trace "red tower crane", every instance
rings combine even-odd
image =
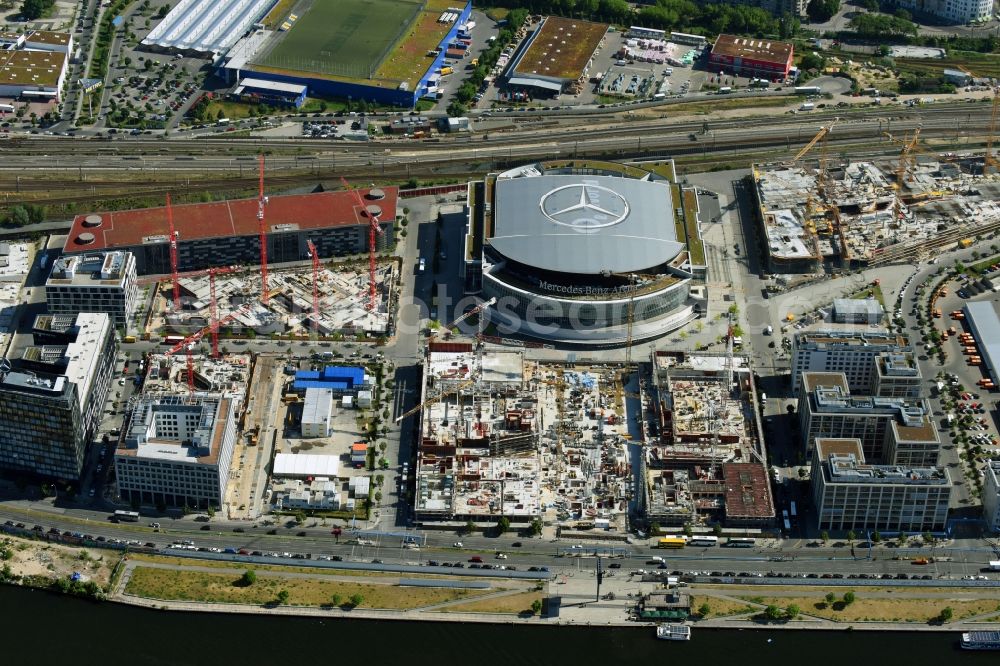
[[[212,268],[207,271],[209,277],[210,293],[210,313],[209,324],[211,328],[211,336],[212,358],[219,358],[218,341],[220,324],[218,318],[215,276],[236,271],[238,266],[230,266],[228,267]]]
[[[368,311],[374,311],[376,306],[376,235],[384,233],[379,224],[379,217],[381,213],[375,205],[368,207],[358,191],[350,187],[345,178],[341,177],[341,181],[345,188],[353,193],[356,203],[361,210],[361,214],[369,217],[369,297],[367,307]]]
[[[307,240],[307,246],[310,257],[312,261],[312,302],[313,308],[312,327],[314,335],[318,335],[319,319],[319,295],[318,284],[320,261],[317,248],[311,240]]]
[[[194,391],[194,371],[193,360],[191,352],[191,347],[202,338],[205,334],[215,330],[244,313],[249,311],[252,305],[248,304],[234,311],[214,324],[210,324],[193,334],[182,340],[166,351],[164,355],[169,357],[184,349],[187,351],[187,381],[189,390]]]
[[[166,194],[166,209],[168,221],[169,239],[169,252],[172,283],[173,309],[174,313],[180,312],[180,289],[178,273],[178,259],[177,236],[173,221],[170,193]]]
[[[258,217],[261,266],[260,265],[262,283],[261,302],[267,305],[269,298],[267,264],[267,239],[264,210],[267,199],[264,195],[264,154],[259,155],[259,176]]]

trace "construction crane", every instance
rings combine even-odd
[[[353,193],[356,203],[361,210],[361,214],[369,217],[369,297],[367,307],[368,311],[374,311],[376,307],[376,235],[384,233],[379,224],[380,208],[376,205],[367,205],[358,191],[351,188],[345,178],[341,177],[341,181],[345,189]]]
[[[792,158],[791,162],[794,163],[798,161],[811,151],[816,144],[822,140],[832,131],[838,120],[838,118],[834,118],[832,122],[826,126],[822,126],[815,136]]]
[[[164,353],[165,356],[170,357],[182,350],[186,350],[187,354],[187,382],[190,391],[194,392],[194,369],[191,351],[194,344],[203,338],[206,333],[211,333],[213,330],[217,332],[218,328],[241,315],[249,311],[251,305],[247,304],[218,321],[214,325],[210,323],[209,325],[190,335],[176,344]]]
[[[218,344],[220,323],[218,317],[216,290],[216,275],[220,275],[230,273],[239,270],[237,266],[213,268],[207,270],[209,278],[210,294],[210,308],[211,346],[213,358],[219,358],[219,353]]]
[[[634,309],[635,293],[638,289],[640,280],[644,279],[649,281],[657,279],[658,276],[650,274],[620,273],[616,273],[611,271],[602,271],[602,275],[606,277],[613,276],[626,278],[630,280],[632,288],[629,293],[626,315],[626,347],[625,370],[628,372],[632,364],[633,331],[634,325]]]
[[[171,199],[169,191],[166,196],[166,209],[168,222],[169,240],[169,254],[172,282],[173,310],[175,314],[180,312],[180,289],[178,273],[178,260],[177,233],[175,229],[172,214]]]
[[[450,330],[470,317],[484,311],[496,303],[496,298],[494,297],[474,307],[447,324],[443,328],[446,335],[451,332]]]
[[[318,331],[320,314],[319,307],[319,296],[318,285],[320,262],[318,251],[312,240],[307,240],[308,253],[312,262],[312,304],[313,308],[312,325],[313,336],[318,338]]]
[[[258,210],[257,214],[259,231],[261,280],[262,287],[260,300],[263,304],[267,304],[269,299],[268,272],[267,243],[267,234],[265,222],[265,206],[268,202],[267,198],[264,194],[264,154],[259,155],[259,177]]]
[[[457,393],[478,381],[478,376],[464,381],[450,388],[444,390],[425,400],[416,406],[405,412],[396,418],[395,421],[397,423],[429,406],[438,402],[449,395]]]

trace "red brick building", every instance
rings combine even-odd
[[[794,44],[766,39],[739,37],[728,35],[719,35],[713,46],[709,61],[711,69],[741,76],[765,78],[772,80],[786,78],[792,67],[794,52]]]

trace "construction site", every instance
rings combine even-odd
[[[542,364],[526,360],[521,351],[484,350],[481,345],[464,342],[431,342],[428,346],[421,403],[399,420],[420,411],[416,480],[415,514],[423,525],[462,525],[469,521],[492,527],[502,518],[521,525],[538,518],[567,530],[626,530],[630,481],[628,435],[622,416],[620,369],[610,366],[571,366]],[[610,397],[617,383],[619,398]]]
[[[752,370],[748,358],[733,355],[731,351],[725,353],[654,351],[652,357],[654,399],[644,401],[642,418],[644,447],[640,461],[644,484],[639,506],[649,522],[667,526],[706,526],[717,523],[730,527],[766,527],[774,521],[775,510],[768,477],[766,452],[762,436]]]
[[[1000,230],[1000,175],[991,140],[985,157],[935,153],[920,146],[920,128],[905,138],[884,135],[900,146],[899,158],[880,161],[847,162],[827,155],[826,137],[835,130],[836,121],[822,128],[790,162],[753,166],[753,175],[756,203],[766,239],[770,271],[776,273],[811,273],[821,269],[852,268],[921,260],[942,249],[972,242],[973,237],[993,234]],[[814,148],[819,158],[812,164],[803,160]]]
[[[220,332],[222,336],[246,337],[249,331],[254,335],[272,335],[302,338],[315,335],[323,338],[333,336],[385,336],[390,320],[390,296],[398,279],[398,268],[392,261],[377,264],[375,275],[377,285],[374,308],[369,309],[368,290],[369,277],[360,265],[320,262],[318,266],[269,271],[267,300],[258,298],[261,278],[258,268],[226,267],[185,274],[178,277],[180,292],[180,309],[174,310],[171,288],[160,290],[162,298],[156,299],[147,330],[185,334],[208,326],[213,319],[234,315]]]

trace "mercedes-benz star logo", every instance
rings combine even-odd
[[[554,223],[572,228],[583,233],[621,223],[629,214],[628,202],[619,194],[608,188],[594,184],[583,183],[567,185],[556,188],[543,195],[540,201],[540,207],[544,216]]]

